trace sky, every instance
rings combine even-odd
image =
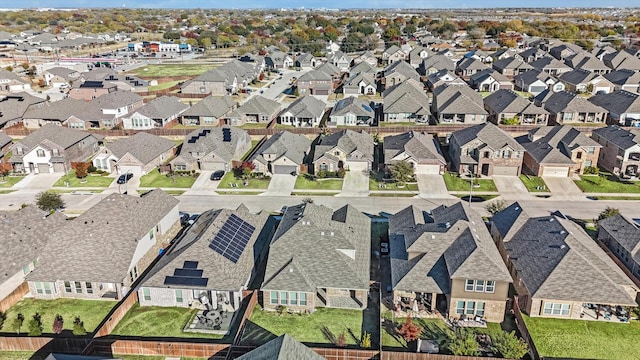
[[[33,8],[37,7],[58,8],[115,7],[140,8],[291,8],[360,8],[456,8],[537,7],[541,8],[548,7],[598,7],[602,6],[617,7],[640,6],[640,0],[609,0],[605,2],[598,0],[537,0],[533,1],[529,0],[418,0],[414,1],[398,0],[299,0],[295,1],[287,0],[243,0],[230,2],[203,0],[116,0],[112,2],[105,2],[97,0],[34,0],[8,1],[2,0],[0,4],[0,8]]]

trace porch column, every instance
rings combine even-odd
[[[430,307],[431,307],[430,311],[433,312],[435,311],[436,307],[437,294],[436,293],[432,293],[431,302]]]

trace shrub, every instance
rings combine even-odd
[[[404,338],[407,343],[417,340],[419,336],[422,331],[422,328],[412,323],[411,317],[407,317],[405,324],[403,324],[397,332]]]
[[[29,336],[38,336],[42,335],[42,326],[41,315],[37,313],[35,313],[29,322],[28,325],[29,332]]]
[[[448,349],[452,352],[453,355],[464,356],[476,356],[480,354],[479,345],[473,330],[466,328],[460,328],[456,330],[455,338],[451,339],[448,345]]]
[[[90,164],[87,170],[90,173],[102,173],[102,170],[98,170],[92,163],[91,166]]]
[[[589,166],[584,169],[584,174],[589,175],[597,175],[599,174],[599,170],[597,167]]]
[[[275,309],[277,314],[280,315],[284,314],[286,310],[286,307],[282,305],[277,305]]]
[[[344,168],[340,168],[337,172],[336,175],[340,178],[344,178],[346,174],[346,170]]]
[[[496,200],[486,205],[485,209],[491,214],[493,215],[503,210],[507,207],[507,203],[505,201],[501,200]]]
[[[80,317],[75,317],[73,325],[73,329],[72,331],[73,335],[79,336],[83,336],[87,334],[87,330],[85,329],[84,324],[81,320]]]
[[[361,342],[361,347],[365,349],[367,349],[371,348],[371,334],[367,332],[364,332]]]
[[[347,346],[347,342],[345,333],[343,332],[341,332],[336,339],[335,344],[338,347],[345,347]]]
[[[0,331],[3,328],[4,322],[6,319],[6,314],[2,312],[0,312]]]
[[[44,191],[36,194],[36,205],[42,210],[47,211],[54,211],[60,208],[64,208],[65,204],[60,194],[54,192],[48,191]]]
[[[58,334],[62,333],[64,321],[62,316],[60,314],[56,314],[56,315],[53,322],[52,329],[53,333]]]
[[[519,360],[526,355],[528,351],[528,347],[526,343],[523,339],[517,337],[513,331],[509,333],[502,331],[492,335],[492,343],[491,347],[494,352],[501,354],[503,358]]]
[[[16,317],[16,318],[13,319],[12,324],[13,330],[16,331],[17,334],[20,334],[21,326],[23,325],[24,319],[24,315],[20,313],[18,313]]]

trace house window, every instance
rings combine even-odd
[[[52,149],[52,156],[58,156],[60,155],[59,150],[60,149]]]
[[[308,305],[307,304],[306,293],[299,293],[299,305],[304,306]]]
[[[87,294],[93,294],[93,291],[91,282],[86,282],[85,285]]]
[[[17,147],[16,150],[16,154],[19,155],[23,155],[23,149],[21,147]]]
[[[576,159],[581,159],[582,157],[582,152],[577,152],[576,155]]]
[[[82,293],[82,287],[81,282],[75,282],[75,289],[76,293]]]
[[[37,282],[35,283],[36,293],[40,294],[44,294],[43,293],[42,283],[41,282]]]
[[[285,291],[281,291],[280,294],[280,304],[283,305],[287,305],[287,292]]]
[[[154,238],[154,230],[152,230],[154,229],[150,230],[149,235],[150,239],[153,240]]]
[[[183,301],[182,290],[176,289],[175,292],[175,298],[177,303],[182,303]]]
[[[485,285],[483,280],[476,280],[476,284],[475,289],[476,292],[484,292],[484,289]]]
[[[71,285],[69,281],[65,281],[64,284],[65,288],[65,292],[67,293],[71,293],[72,291]]]
[[[511,151],[509,150],[505,150],[503,153],[503,158],[510,158],[511,154]]]
[[[335,151],[334,154],[336,156],[340,156],[340,151]]]
[[[51,288],[51,284],[47,282],[45,282],[44,284],[43,282],[44,288],[44,293],[47,294],[51,294],[52,292]]]
[[[41,149],[38,149],[36,153],[37,153],[37,157],[45,157],[45,151]]]
[[[587,153],[592,154],[595,152],[595,148],[593,147],[587,147],[586,149]]]
[[[145,301],[149,301],[151,300],[150,289],[148,288],[143,288],[143,297]]]
[[[320,168],[320,171],[328,171],[328,164],[322,163],[319,168]]]
[[[483,158],[488,158],[490,157],[490,153],[489,151],[485,151],[483,154]]]
[[[277,291],[271,291],[270,294],[270,303],[274,305],[278,303]]]
[[[295,292],[290,292],[289,295],[289,303],[292,305],[297,305],[297,293]]]
[[[480,316],[484,316],[485,307],[485,303],[483,302],[469,301],[465,301],[461,300],[456,302],[456,314],[461,315],[475,316],[474,315]]]
[[[482,292],[493,293],[495,290],[495,281],[483,280],[475,280],[467,279],[465,285],[465,292]]]
[[[489,293],[493,293],[495,290],[495,281],[487,281],[486,284],[485,288],[485,292]]]
[[[573,113],[563,113],[563,121],[571,121],[573,118]]]
[[[470,292],[474,291],[474,280],[466,280],[466,282],[465,291]]]
[[[484,316],[485,304],[484,302],[477,302],[476,309],[476,315],[480,316]]]
[[[569,304],[554,303],[546,302],[544,306],[543,314],[548,315],[554,315],[567,316],[571,313],[570,312],[571,305]]]
[[[30,271],[30,265],[25,265],[23,268],[23,274],[25,274],[25,275],[29,273]]]

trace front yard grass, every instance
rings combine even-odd
[[[218,66],[219,65],[205,64],[156,64],[144,66],[128,72],[144,77],[159,77],[182,76],[198,76]]]
[[[103,188],[109,187],[114,180],[114,177],[95,175],[89,174],[81,183],[81,179],[77,178],[74,171],[70,171],[58,180],[53,186],[56,187],[66,187],[66,182],[68,182],[70,187],[94,187],[98,188],[105,187]]]
[[[148,91],[157,91],[167,89],[171,87],[180,83],[182,81],[170,81],[168,82],[160,83],[157,85],[148,87]]]
[[[26,177],[23,176],[6,176],[4,179],[0,178],[0,188],[9,188],[13,186],[20,181]]]
[[[172,177],[160,174],[158,169],[154,169],[153,171],[145,175],[140,178],[140,187],[161,188],[190,188],[196,180],[196,177],[192,176],[184,176],[176,174]]]
[[[584,175],[580,176],[581,180],[575,181],[576,185],[585,193],[640,193],[640,183],[634,182],[623,182],[619,180],[614,176],[608,173],[602,173],[598,176],[590,175]]]
[[[245,183],[243,179],[236,179],[234,175],[233,171],[228,171],[223,177],[220,181],[220,184],[218,185],[218,189],[236,189],[234,188],[243,189],[267,189],[269,185],[270,179],[263,179],[251,178],[247,180],[247,185],[244,185]],[[238,184],[235,187],[230,184]]]
[[[403,187],[399,187],[397,182],[393,181],[384,181],[383,178],[384,172],[374,172],[369,179],[369,190],[387,190],[402,191],[419,192],[417,183],[406,183]]]
[[[521,174],[520,179],[523,183],[529,192],[544,192],[548,191],[546,184],[542,178],[540,177],[528,175]]]
[[[257,123],[249,122],[239,126],[239,127],[243,129],[264,129],[267,127],[268,123]]]
[[[637,337],[640,332],[640,322],[634,319],[629,323],[620,323],[614,320],[610,322],[529,317],[522,315],[540,355],[545,357],[583,359],[640,359],[640,349],[637,345]]]
[[[470,191],[470,182],[468,179],[464,179],[460,178],[457,174],[453,173],[445,173],[443,176],[448,191]],[[473,189],[474,192],[497,192],[497,189],[493,181],[489,179],[480,179],[474,178],[473,181],[474,186]]]
[[[23,315],[25,319],[21,329],[21,333],[28,333],[28,323],[32,318],[35,313],[41,314],[43,333],[52,333],[52,327],[55,315],[59,314],[63,317],[64,323],[63,330],[72,330],[75,317],[78,316],[84,323],[85,329],[89,332],[95,331],[95,329],[116,303],[115,301],[86,300],[72,299],[63,299],[45,300],[29,298],[22,300],[7,310],[5,322],[1,332],[16,332],[12,328],[12,321],[16,318],[19,313]]]
[[[245,345],[260,345],[272,339],[273,335],[278,336],[286,333],[301,342],[320,343],[327,344],[332,343],[330,337],[338,338],[342,332],[346,335],[347,345],[355,345],[361,338],[361,333],[363,312],[359,310],[354,310],[323,308],[318,308],[311,314],[289,314],[285,313],[281,315],[273,311],[264,311],[257,305],[250,318],[241,343]]]
[[[205,338],[222,339],[224,335],[214,334],[183,332],[184,327],[188,324],[199,310],[196,309],[173,307],[142,306],[135,304],[127,313],[111,334],[126,336],[154,337],[199,338]]]
[[[343,179],[332,179],[334,178],[326,179],[321,179],[313,180],[309,179],[303,175],[297,177],[294,189],[305,190],[341,190],[343,185]]]

